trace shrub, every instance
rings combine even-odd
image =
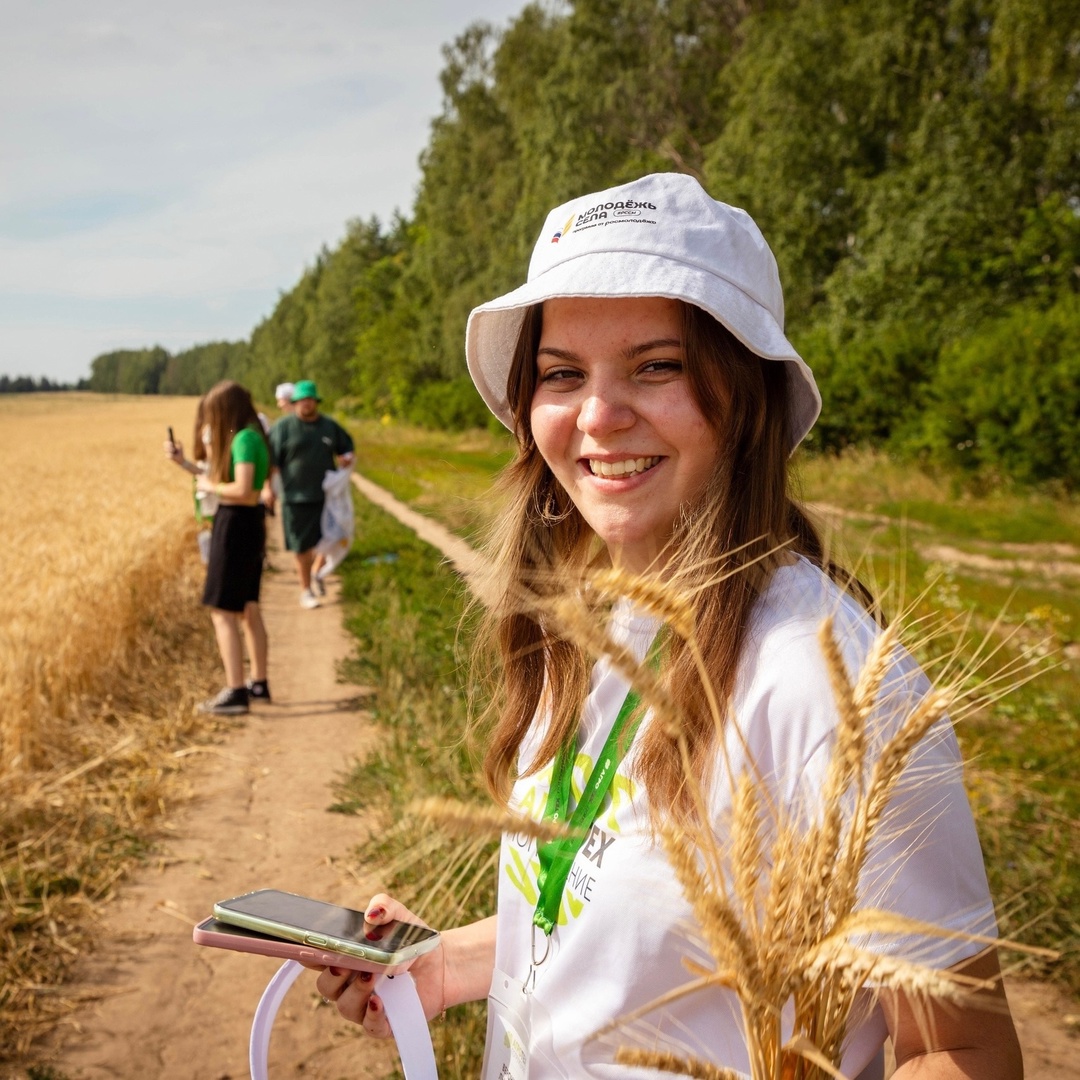
[[[836,452],[858,444],[880,446],[898,437],[918,418],[936,357],[936,347],[924,329],[889,323],[863,335],[842,343],[826,329],[813,331],[796,344],[816,375],[823,402],[822,414],[808,442],[811,448]]]
[[[415,392],[409,404],[407,419],[422,426],[439,430],[461,431],[469,428],[486,426],[489,416],[488,411],[468,376],[463,376],[447,381],[435,380],[422,384]]]
[[[977,473],[992,473],[1025,483],[1057,482],[1070,491],[1080,487],[1080,443],[1075,434],[1080,413],[1080,302],[1070,296],[1045,311],[1025,305],[943,349],[937,373],[929,389],[926,415],[912,447],[927,453],[935,462]]]

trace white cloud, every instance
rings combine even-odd
[[[190,0],[182,8],[130,0],[47,0],[36,5],[6,4],[0,48],[0,372],[74,379],[87,372],[90,359],[103,349],[161,343],[173,349],[217,337],[244,337],[324,245],[337,243],[349,218],[409,212],[419,177],[417,161],[440,103],[441,47],[479,17],[502,24],[522,6],[522,0],[402,0],[385,6],[346,0],[313,0],[302,7],[288,0]]]

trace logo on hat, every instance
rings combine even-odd
[[[558,243],[561,237],[569,231],[575,220],[576,215],[572,214],[567,220],[563,227],[552,236],[551,243]]]

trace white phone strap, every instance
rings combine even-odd
[[[379,976],[374,987],[382,1002],[396,1041],[405,1080],[437,1080],[437,1069],[428,1025],[411,975],[404,973],[398,976]],[[260,1000],[253,1022],[249,1050],[249,1061],[252,1080],[267,1080],[270,1036],[279,1007],[292,984],[305,969],[298,961],[288,960],[278,970],[268,984]]]

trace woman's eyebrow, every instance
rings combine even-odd
[[[682,341],[678,338],[660,338],[630,346],[626,351],[627,358],[633,358],[656,349],[665,348],[682,348]]]
[[[556,347],[548,346],[538,348],[537,353],[537,357],[546,355],[569,362],[573,362],[579,360],[578,355],[571,351],[558,348]]]
[[[682,341],[678,338],[661,338],[628,346],[623,354],[631,359],[656,349],[665,348],[682,348]],[[548,356],[570,362],[577,361],[581,358],[575,352],[552,346],[542,346],[537,351],[537,356]]]

